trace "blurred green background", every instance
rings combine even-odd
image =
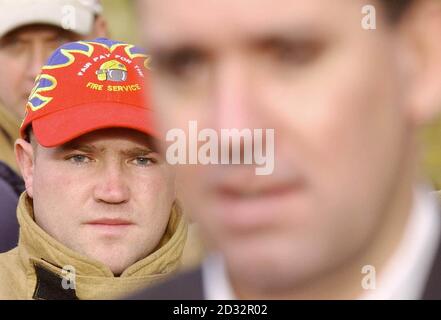
[[[102,0],[104,11],[104,15],[106,18],[110,32],[110,36],[114,39],[136,44],[138,39],[138,34],[135,26],[136,22],[135,19],[134,0]]]
[[[134,0],[102,0],[104,11],[104,15],[107,19],[111,38],[132,43],[137,44],[139,35],[136,31],[136,26],[134,4]],[[421,160],[422,164],[423,172],[431,181],[436,189],[441,189],[441,116],[421,131],[422,149],[422,156]]]
[[[430,125],[429,125],[421,131],[421,136],[423,148],[422,167],[426,175],[432,182],[437,190],[441,190],[441,117],[440,117]]]

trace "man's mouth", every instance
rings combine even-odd
[[[243,183],[234,185],[230,184],[219,185],[215,192],[219,206],[218,207],[222,223],[232,229],[245,231],[244,230],[267,228],[271,225],[280,220],[282,216],[287,214],[291,209],[295,210],[296,203],[300,200],[305,188],[305,184],[303,180],[295,180],[293,181],[287,181],[269,182],[259,185],[250,181],[246,184]],[[299,217],[300,221],[304,219]]]
[[[115,218],[100,218],[102,219],[93,220],[89,222],[85,223],[89,225],[100,226],[112,226],[116,227],[120,226],[122,226],[120,227],[133,225],[133,223],[131,221],[123,219]]]
[[[286,193],[293,191],[300,187],[299,183],[283,183],[271,185],[261,186],[255,186],[251,183],[248,185],[241,186],[235,185],[236,186],[223,185],[219,186],[218,190],[218,194],[223,198],[231,200],[241,200],[257,198],[262,197],[273,197],[282,196]]]

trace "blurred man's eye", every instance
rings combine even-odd
[[[61,34],[59,35],[58,35],[51,40],[49,42],[49,46],[54,50],[61,46],[62,45],[69,42],[77,40],[70,37],[67,35]]]
[[[169,54],[164,54],[158,55],[156,60],[153,60],[153,68],[158,71],[163,72],[171,76],[178,78],[186,78],[193,77],[199,73],[206,62],[204,55],[196,50],[188,49],[183,49],[175,51]]]
[[[264,53],[270,59],[277,63],[288,66],[295,66],[302,67],[314,62],[320,57],[325,45],[317,41],[289,41],[279,40],[275,40],[271,40],[265,43],[262,47]]]
[[[0,50],[1,50],[7,53],[15,55],[18,54],[22,53],[26,51],[26,43],[19,41],[16,39],[8,39],[8,40],[0,42]]]
[[[56,39],[58,40],[53,40],[49,41],[46,45],[47,49],[51,52],[55,51],[55,50],[63,44],[66,42],[61,40],[60,40]]]

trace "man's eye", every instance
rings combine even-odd
[[[72,163],[77,164],[85,164],[90,162],[93,160],[89,157],[84,155],[74,155],[69,157],[66,159]]]
[[[143,156],[139,156],[139,157],[134,158],[131,162],[136,165],[139,166],[148,166],[153,164],[157,162],[152,158]]]
[[[275,42],[268,45],[266,51],[279,63],[287,65],[293,65],[302,66],[314,61],[319,57],[323,50],[323,46],[319,43],[311,42],[307,42],[295,44],[279,42]]]
[[[199,53],[195,51],[191,50],[181,50],[181,51],[171,54],[163,58],[157,58],[157,68],[175,77],[190,77],[195,75],[198,71],[204,64],[205,60],[203,56]],[[153,68],[155,68],[155,64],[153,62]]]
[[[70,42],[74,41],[75,39],[67,37],[68,36],[63,35],[60,35],[48,43],[48,44],[50,47],[55,49],[64,44]]]
[[[16,41],[8,41],[0,44],[0,49],[12,54],[17,54],[21,53],[25,50],[25,46],[22,42]]]
[[[279,57],[280,55],[281,60],[289,62],[293,62],[299,64],[305,64],[314,60],[318,56],[320,52],[320,48],[315,46],[304,46],[306,47],[301,47],[291,50],[290,49],[281,51]]]

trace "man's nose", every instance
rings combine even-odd
[[[130,190],[126,181],[124,172],[120,165],[116,164],[109,164],[101,169],[98,183],[95,187],[94,193],[94,197],[97,202],[101,202],[111,204],[120,204],[128,202],[130,195]]]
[[[242,63],[239,59],[231,59],[219,64],[215,73],[214,86],[212,93],[212,106],[215,111],[215,116],[211,119],[214,125],[216,130],[235,128],[240,129],[251,128],[254,117],[252,113],[252,95],[249,76],[246,65]]]

